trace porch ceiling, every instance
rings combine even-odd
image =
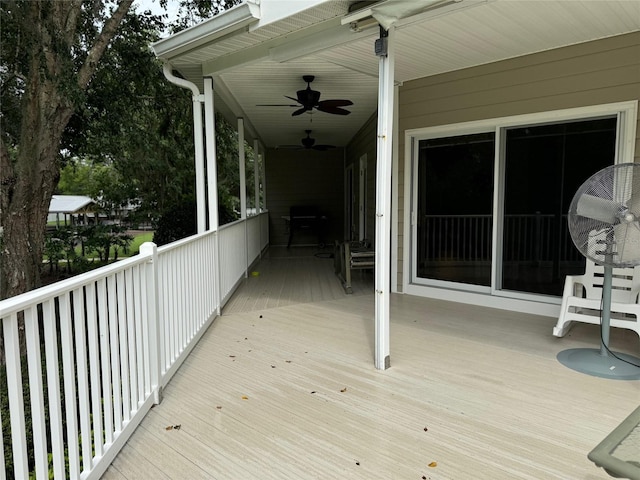
[[[353,34],[348,25],[341,25],[341,19],[349,14],[350,1],[331,1],[318,4],[281,20],[273,21],[266,9],[285,2],[262,1],[261,18],[232,32],[179,53],[163,52],[163,40],[154,46],[159,57],[168,61],[188,79],[201,84],[203,75],[215,77],[217,107],[230,118],[244,116],[249,140],[257,137],[267,147],[299,143],[305,129],[311,129],[318,143],[345,146],[377,108],[378,60],[373,51],[378,32],[375,26]],[[623,0],[493,1],[464,0],[443,4],[439,7],[397,22],[395,76],[398,83],[573,44],[640,30],[640,2]],[[305,85],[301,77],[308,74],[317,76],[311,87],[321,92],[321,99],[350,99],[355,104],[349,108],[351,115],[342,117],[318,112],[292,117],[293,108],[256,106],[260,104],[291,103],[284,95],[295,96]]]

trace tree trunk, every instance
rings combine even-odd
[[[133,0],[122,0],[97,37],[87,54],[84,62],[74,74],[73,60],[76,38],[79,34],[77,22],[82,9],[82,2],[76,0],[67,2],[31,2],[25,10],[21,21],[25,32],[30,33],[29,54],[24,93],[21,100],[21,119],[19,143],[15,149],[15,157],[12,159],[7,146],[0,137],[0,224],[2,228],[0,259],[0,300],[23,293],[40,285],[40,274],[42,266],[46,223],[50,201],[59,180],[60,170],[59,162],[61,138],[78,102],[86,88],[106,47],[111,40]],[[91,8],[98,8],[101,3],[95,2]]]

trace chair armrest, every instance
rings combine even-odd
[[[584,275],[566,275],[563,293],[563,299],[569,296],[580,297],[584,297],[586,292]]]

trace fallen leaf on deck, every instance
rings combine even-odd
[[[427,480],[427,477],[423,475],[421,478],[423,479],[421,480]]]
[[[359,466],[360,464],[360,462],[356,461],[356,465]]]
[[[316,391],[312,391],[309,393],[313,394],[318,393]]]
[[[271,365],[271,368],[276,368],[276,366],[275,365]]]
[[[178,425],[174,425],[173,428],[175,430],[180,430],[181,426],[179,423]]]
[[[437,467],[437,462],[434,461],[432,462],[429,464],[428,463],[428,467],[435,468],[433,467]]]
[[[343,393],[347,391],[347,388],[346,387],[342,389],[341,388],[340,392]]]
[[[220,410],[221,408],[222,410],[222,406],[216,406],[216,409]]]
[[[236,356],[234,355],[229,355],[229,358],[236,358]]]
[[[165,428],[168,432],[168,430],[172,430],[173,428],[173,426],[171,425],[170,425]]]
[[[290,360],[286,360],[286,363],[292,363],[292,361]]]
[[[428,430],[428,428],[426,427],[424,427],[424,431],[427,432]]]
[[[243,395],[241,398],[241,399],[246,400],[248,400],[248,396]]]

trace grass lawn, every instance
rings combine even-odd
[[[146,242],[152,242],[154,233],[152,230],[147,232],[142,232],[135,235],[126,253],[120,248],[118,252],[118,259],[128,258],[128,257],[139,254],[140,245]],[[85,256],[86,259],[95,259],[99,258],[98,254],[94,252],[92,253],[87,253]],[[77,255],[81,256],[81,247],[77,245],[76,250]],[[110,258],[113,254],[113,251],[110,252]]]
[[[144,233],[137,234],[134,238],[132,242],[129,247],[129,253],[127,254],[122,253],[118,256],[123,257],[128,257],[139,253],[139,249],[141,244],[147,242],[151,242],[153,239],[154,232],[142,232]]]

